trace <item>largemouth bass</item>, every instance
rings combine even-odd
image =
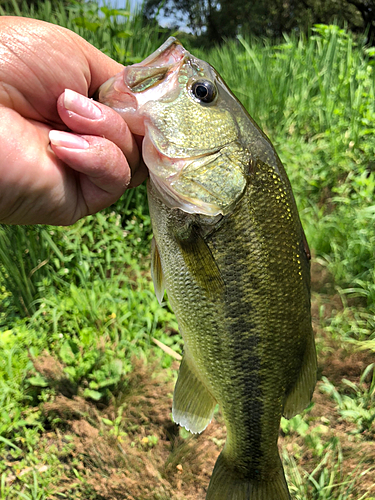
[[[184,354],[173,396],[173,419],[193,433],[201,433],[211,421],[216,404],[220,405],[227,430],[226,443],[215,465],[207,493],[207,500],[290,500],[277,445],[280,417],[290,418],[308,406],[315,385],[317,366],[310,311],[310,283],[309,252],[290,185],[283,166],[270,142],[210,65],[192,55],[173,37],[141,63],[127,67],[100,88],[99,100],[117,110],[127,122],[132,132],[143,136],[143,157],[149,169],[148,195],[154,238],[152,249],[152,274],[156,293],[160,302],[166,290],[185,342]]]

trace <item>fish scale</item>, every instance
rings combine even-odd
[[[175,421],[192,432],[202,432],[212,419],[215,407],[219,403],[227,431],[226,443],[215,465],[207,493],[207,500],[290,500],[277,445],[280,419],[282,415],[288,418],[303,410],[310,400],[315,385],[317,365],[310,309],[310,277],[309,252],[287,175],[270,141],[250,117],[213,68],[187,52],[173,37],[157,51],[141,63],[129,67],[105,84],[99,94],[100,101],[113,107],[124,117],[133,133],[144,135],[143,156],[149,169],[148,198],[154,237],[152,248],[152,274],[156,293],[160,303],[166,290],[185,342],[185,348],[174,393],[172,413]],[[119,95],[125,96],[123,109]]]

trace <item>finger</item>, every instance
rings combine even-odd
[[[106,138],[91,136],[80,136],[70,133],[53,130],[49,134],[52,149],[56,156],[72,169],[79,173],[79,194],[77,218],[96,212],[112,204],[119,199],[128,187],[131,179],[131,172],[127,161],[120,148]]]
[[[140,156],[137,144],[126,123],[120,116],[120,115],[110,108],[94,101],[76,92],[67,89],[59,98],[57,106],[60,117],[69,128],[72,131],[78,134],[90,135],[103,137],[114,143],[124,154],[133,173],[136,171],[140,164]]]

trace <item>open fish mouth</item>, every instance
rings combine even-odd
[[[188,53],[176,38],[170,37],[160,48],[141,62],[125,67],[123,71],[106,81],[99,89],[98,94],[100,102],[111,102],[111,98],[116,92],[120,92],[122,99],[125,93],[138,93],[143,92],[159,84],[178,68],[182,64],[184,59]],[[116,99],[120,102],[120,99]]]
[[[167,77],[170,72],[176,71],[176,67],[182,64],[183,60],[187,53],[178,40],[171,36],[162,46],[140,63],[135,64],[126,68],[124,74],[124,82],[132,92],[138,93],[146,90],[158,84]]]
[[[176,87],[180,67],[190,55],[175,37],[170,37],[162,46],[144,60],[138,63],[125,67],[121,72],[102,84],[97,93],[98,101],[116,110],[126,121],[133,134],[145,136],[144,122],[138,118],[131,119],[133,115],[149,101],[161,99],[164,95],[169,93],[171,88]]]

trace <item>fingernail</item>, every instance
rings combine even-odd
[[[86,140],[79,136],[70,133],[54,130],[49,131],[49,137],[51,144],[59,147],[63,147],[73,149],[89,149],[89,144]]]
[[[74,91],[69,89],[65,89],[64,96],[64,107],[69,111],[71,111],[85,118],[93,119],[97,119],[101,117],[102,113],[99,107],[95,105],[93,100],[86,97]]]

